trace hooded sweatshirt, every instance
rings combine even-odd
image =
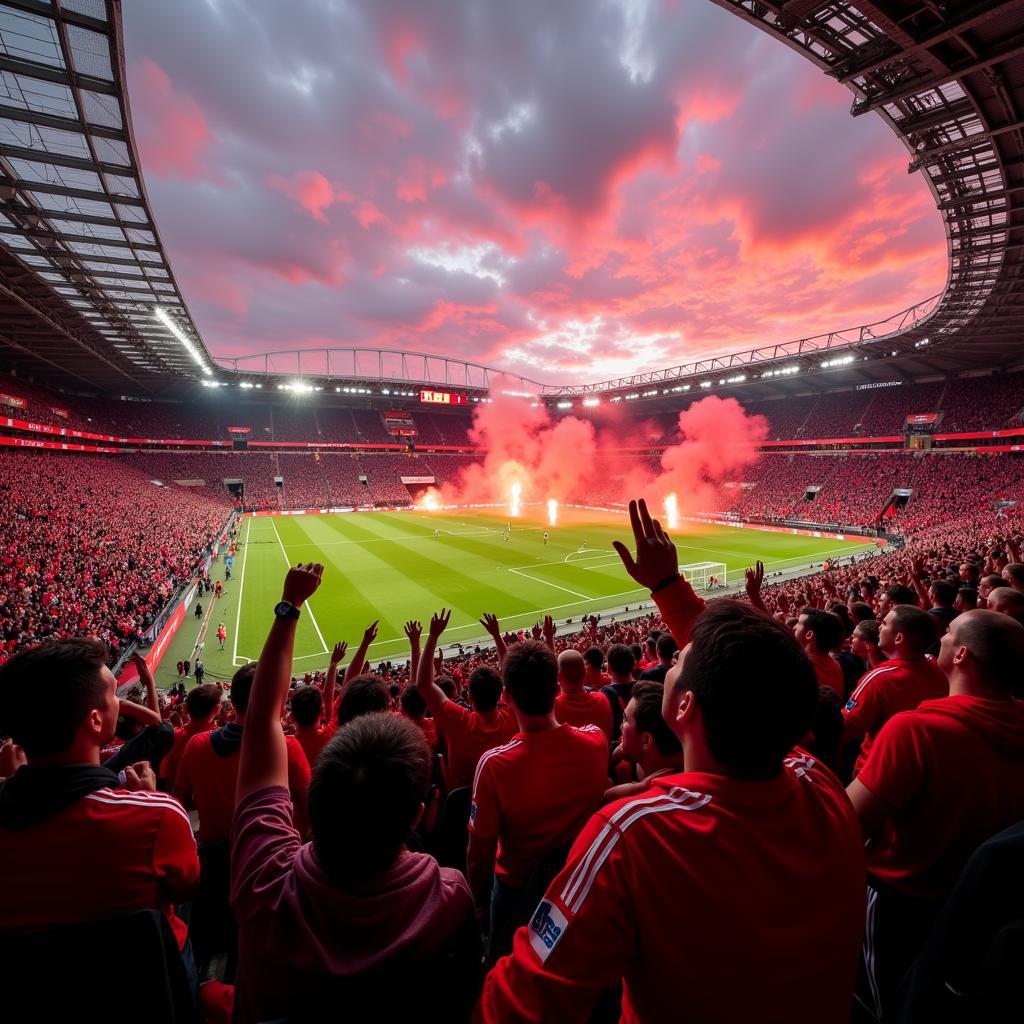
[[[1024,818],[1024,700],[989,700],[963,694],[920,703],[918,709],[895,715],[878,734],[866,764],[858,778],[892,812],[881,833],[868,849],[868,869],[877,879],[909,895],[928,900],[944,900],[973,851],[988,838]]]
[[[232,901],[239,927],[240,968],[235,1003],[235,1024],[287,1016],[293,1020],[335,1005],[348,980],[356,984],[378,971],[399,979],[401,968],[415,965],[444,952],[446,945],[464,938],[474,924],[473,900],[467,883],[460,872],[442,867],[429,855],[403,851],[392,866],[368,881],[344,887],[319,867],[310,844],[303,845],[292,821],[291,803],[287,790],[275,786],[253,794],[238,807],[232,827]]]

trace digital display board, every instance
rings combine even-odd
[[[435,391],[421,390],[420,395],[420,401],[424,403],[438,404],[459,405],[468,404],[468,399],[463,395],[440,391]]]

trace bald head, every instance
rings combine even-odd
[[[977,609],[963,614],[954,619],[940,645],[939,664],[953,683],[967,682],[967,692],[975,688],[972,683],[1008,696],[1019,686],[1024,672],[1024,625],[1007,615],[988,609]]]
[[[990,592],[987,603],[987,609],[1010,617],[1024,624],[1024,593],[1010,587],[999,587]]]
[[[578,690],[582,688],[586,672],[586,663],[582,654],[578,651],[570,649],[560,653],[558,657],[558,672],[559,682],[564,690]]]

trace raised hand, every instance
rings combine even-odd
[[[652,519],[644,499],[629,502],[629,516],[636,547],[635,558],[621,541],[614,541],[613,546],[622,561],[627,573],[640,585],[650,589],[678,575],[678,558],[675,546],[665,533],[657,519]]]
[[[532,639],[540,639],[542,635],[542,630],[540,625],[536,623],[531,627],[531,635]]]
[[[343,659],[347,651],[347,643],[343,641],[335,644],[330,657],[330,665],[336,667]]]
[[[493,638],[501,636],[499,620],[496,615],[489,613],[485,613],[479,621],[488,633]]]
[[[323,565],[318,563],[299,564],[289,569],[285,579],[282,595],[282,599],[296,607],[300,607],[319,587],[322,579]]]
[[[436,643],[437,639],[442,635],[450,620],[451,614],[451,610],[442,609],[441,611],[433,615],[431,621],[429,628],[429,638]]]
[[[748,597],[753,601],[760,596],[764,575],[764,563],[760,560],[755,563],[755,568],[747,568],[745,571],[745,587]]]
[[[405,623],[404,630],[405,634],[409,640],[411,646],[415,647],[419,646],[422,633],[422,624],[417,620],[410,620]]]
[[[378,629],[378,624],[379,620],[374,620],[365,630],[363,635],[362,646],[365,648],[369,646],[376,638]]]
[[[545,637],[553,639],[555,634],[555,628],[552,617],[551,615],[545,615],[543,622],[543,633]]]

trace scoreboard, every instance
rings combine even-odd
[[[461,405],[468,404],[468,400],[464,395],[440,391],[420,390],[420,401],[424,403],[454,405]]]

